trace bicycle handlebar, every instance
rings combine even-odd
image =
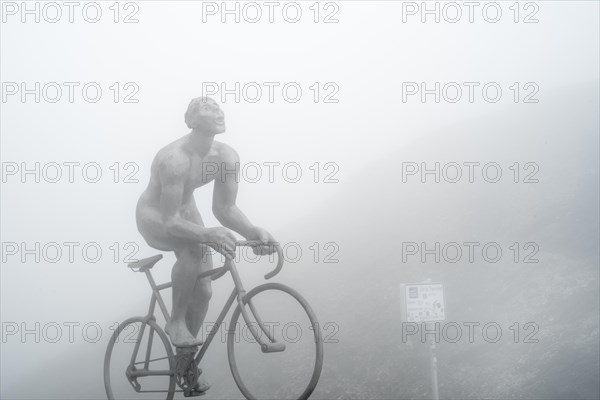
[[[261,246],[270,246],[268,247],[274,246],[278,256],[278,260],[276,268],[272,271],[268,273],[264,276],[265,279],[269,279],[273,277],[279,273],[282,268],[284,260],[282,251],[281,247],[278,242],[264,244],[266,243],[258,241],[251,240],[249,241],[238,241],[235,246],[248,246],[252,247]]]

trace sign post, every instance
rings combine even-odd
[[[438,382],[437,367],[436,344],[434,338],[433,340],[430,335],[429,339],[430,359],[430,363],[432,375],[432,392],[434,400],[439,400]],[[426,322],[426,324],[431,324],[430,322]]]
[[[402,311],[402,322],[424,323],[426,331],[430,332],[434,331],[435,323],[446,319],[445,314],[445,309],[443,285],[440,283],[433,283],[430,279],[422,283],[401,285]],[[437,368],[436,341],[429,336],[428,343],[429,341],[432,394],[434,400],[439,400]]]

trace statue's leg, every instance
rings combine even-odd
[[[211,277],[198,280],[192,297],[192,301],[188,308],[186,319],[188,328],[192,335],[197,336],[203,323],[207,313],[212,292],[211,283]],[[200,273],[213,268],[212,257],[207,245],[200,266]],[[193,389],[192,396],[202,394],[210,388],[210,384],[200,376],[197,382]],[[199,368],[199,374],[203,373]]]
[[[207,312],[209,303],[212,293],[210,277],[197,282],[193,292],[192,297],[187,313],[186,318],[187,326],[192,335],[197,336],[199,332]],[[212,255],[209,245],[200,243],[197,245],[199,253],[198,274],[207,271],[213,268]],[[201,226],[205,226],[196,204],[192,201],[186,205],[186,216],[195,223]]]
[[[199,280],[194,278],[196,283],[192,294],[190,303],[188,305],[186,316],[186,324],[189,331],[194,337],[198,336],[201,327],[208,310],[209,302],[212,294],[211,281],[210,277]],[[198,244],[198,251],[199,259],[197,272],[198,274],[209,270],[213,268],[211,251],[208,245]],[[189,396],[201,395],[210,388],[210,384],[204,379],[200,377]],[[199,374],[203,373],[199,368]]]
[[[207,313],[210,299],[212,295],[211,278],[207,277],[200,280],[197,280],[191,296],[191,301],[188,307],[186,318],[187,327],[193,336],[197,336]],[[201,273],[213,269],[212,257],[210,249],[208,245],[200,244],[198,246],[200,254],[197,273]]]
[[[174,251],[177,259],[172,271],[173,292],[173,302],[171,320],[164,329],[170,337],[173,344],[180,347],[193,346],[201,343],[195,337],[206,314],[206,310],[210,296],[210,279],[203,280],[208,282],[197,282],[197,277],[200,272],[212,268],[212,260],[210,254],[207,254],[207,246],[191,240],[172,236],[167,233],[159,210],[152,207],[145,207],[138,210],[137,219],[139,231],[150,246],[163,251]],[[188,205],[187,216],[191,220],[199,225],[204,226],[203,222],[194,203]],[[194,311],[189,311],[192,304]]]
[[[186,316],[189,308],[192,302],[198,274],[198,266],[200,261],[201,255],[197,245],[191,245],[175,251],[177,260],[172,270],[172,284],[173,302],[171,319],[165,329],[166,333],[170,336],[173,345],[180,347],[199,345],[201,341],[196,339],[194,335],[189,331],[186,320]]]

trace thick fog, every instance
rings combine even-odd
[[[273,280],[291,286],[307,298],[319,320],[324,339],[323,371],[311,399],[432,399],[430,348],[423,324],[406,324],[401,285],[431,282],[443,284],[445,319],[439,322],[436,349],[439,398],[596,399],[600,397],[599,306],[599,3],[593,1],[479,2],[472,8],[464,2],[339,1],[313,3],[255,2],[146,1],[78,4],[3,1],[0,35],[2,96],[1,107],[1,319],[2,323],[0,395],[3,399],[104,399],[103,363],[107,344],[118,321],[146,313],[151,292],[144,275],[128,270],[126,262],[161,253],[165,256],[151,271],[157,282],[169,282],[175,254],[150,248],[136,229],[135,207],[149,180],[151,163],[158,150],[189,132],[183,118],[190,99],[209,94],[225,112],[226,132],[215,137],[234,148],[240,157],[241,173],[237,203],[253,224],[266,228],[285,249],[286,264]],[[200,366],[212,387],[203,398],[243,398],[229,371],[225,339],[219,333]],[[237,266],[247,289],[260,285],[274,260],[255,261],[242,252]],[[287,397],[296,377],[291,371],[287,382],[263,372],[254,375],[254,385],[274,397]],[[214,322],[234,284],[228,274],[216,281],[206,322]],[[214,227],[211,183],[194,192],[205,226]],[[247,360],[246,368],[262,367],[263,353]],[[311,364],[299,354],[293,365]],[[162,293],[170,310],[171,290]],[[215,267],[223,263],[221,255],[213,255]],[[304,340],[312,334],[305,323]],[[275,298],[265,308],[278,306]]]

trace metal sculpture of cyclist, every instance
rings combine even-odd
[[[206,315],[211,295],[211,277],[197,280],[199,274],[213,268],[210,247],[222,254],[228,259],[234,258],[236,239],[230,230],[237,232],[248,240],[259,241],[266,245],[252,248],[256,254],[271,254],[275,248],[266,244],[276,242],[269,232],[252,224],[236,204],[239,176],[239,156],[233,148],[214,139],[216,135],[225,132],[224,113],[213,99],[199,96],[191,101],[185,114],[185,121],[191,132],[160,149],[152,162],[150,182],[137,203],[136,214],[137,227],[148,244],[155,249],[175,252],[176,260],[172,270],[173,300],[171,319],[165,329],[173,345],[183,352],[188,348],[201,344],[201,340],[196,338]],[[205,227],[193,196],[194,190],[215,180],[213,198],[213,213],[223,227]],[[193,390],[200,395],[210,387],[201,379]]]

